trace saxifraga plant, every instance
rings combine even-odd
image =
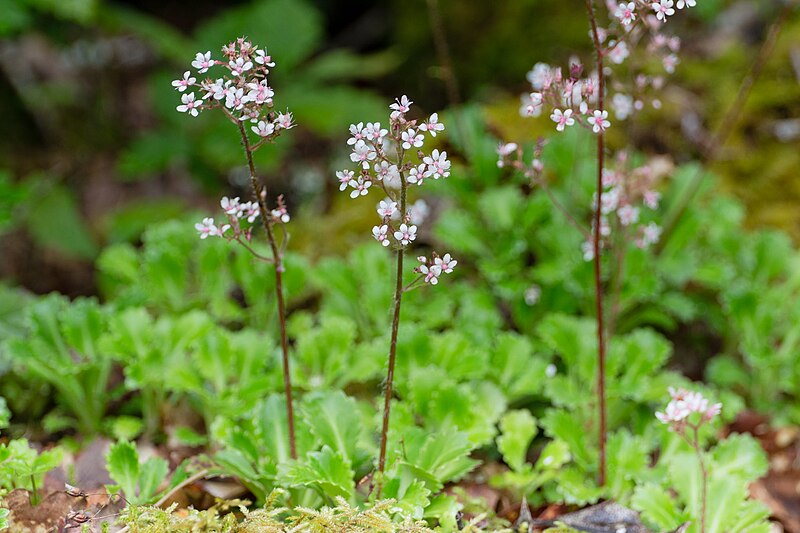
[[[596,184],[590,228],[586,228],[551,195],[554,204],[587,238],[583,245],[584,260],[593,261],[597,347],[597,375],[598,443],[599,451],[598,480],[600,485],[605,485],[607,464],[606,353],[608,335],[612,334],[617,311],[614,303],[609,310],[604,298],[602,263],[603,250],[607,249],[615,259],[612,280],[612,300],[622,283],[624,251],[631,243],[645,249],[658,242],[662,230],[655,222],[643,223],[641,207],[657,210],[660,198],[655,186],[665,173],[662,165],[652,163],[635,167],[625,150],[618,151],[613,157],[607,157],[605,133],[611,125],[606,102],[610,103],[617,120],[625,120],[648,104],[657,109],[662,105],[656,93],[664,84],[663,76],[646,75],[632,66],[627,76],[617,75],[608,84],[607,77],[614,72],[609,65],[622,65],[633,53],[646,51],[648,60],[659,59],[664,72],[673,73],[678,62],[679,38],[662,34],[662,28],[676,11],[695,6],[695,0],[659,0],[654,2],[639,0],[619,3],[606,1],[608,26],[601,28],[593,0],[585,0],[595,58],[594,70],[583,78],[584,65],[571,63],[568,75],[544,63],[537,63],[527,75],[534,91],[523,97],[520,112],[523,116],[540,116],[546,105],[559,133],[576,123],[592,130],[596,137]],[[499,166],[508,164],[531,178],[533,184],[546,188],[540,155],[545,143],[539,140],[530,163],[524,161],[522,149],[514,142],[498,147]]]
[[[243,145],[255,201],[242,202],[237,198],[222,198],[221,206],[227,218],[227,223],[219,224],[210,216],[195,226],[202,240],[212,235],[236,242],[247,249],[256,258],[275,266],[275,294],[278,313],[290,449],[292,458],[297,458],[285,310],[282,275],[285,269],[284,257],[289,238],[287,227],[290,217],[281,195],[277,197],[275,208],[269,209],[267,188],[257,177],[252,154],[266,144],[273,142],[282,132],[295,126],[291,112],[274,112],[273,91],[268,82],[267,76],[275,63],[265,49],[260,49],[242,37],[222,47],[223,60],[211,59],[211,52],[197,53],[192,65],[201,75],[218,66],[226,70],[220,78],[206,78],[198,83],[190,71],[185,72],[182,79],[173,81],[172,85],[183,95],[177,110],[197,117],[200,111],[217,108],[237,127]],[[270,247],[271,257],[260,254],[250,246],[253,225],[259,217]],[[255,143],[251,142],[246,123],[251,123],[250,130],[259,138]],[[191,87],[203,92],[198,100],[193,92],[187,92]],[[283,237],[276,236],[276,228],[280,228]]]
[[[396,256],[396,274],[387,375],[385,383],[383,417],[377,471],[382,476],[386,465],[386,453],[402,297],[403,293],[425,284],[437,285],[441,275],[452,272],[457,263],[448,252],[440,257],[434,251],[431,257],[419,256],[420,265],[413,270],[419,275],[407,285],[403,285],[404,257],[406,248],[416,239],[418,227],[425,219],[425,210],[419,204],[409,205],[408,190],[412,185],[421,186],[424,182],[449,177],[451,164],[446,152],[435,149],[427,156],[421,150],[427,132],[432,138],[445,129],[435,112],[425,122],[406,118],[413,102],[404,94],[392,104],[388,129],[382,128],[379,122],[351,124],[349,129],[351,137],[346,143],[354,148],[349,159],[359,165],[357,171],[343,170],[336,173],[342,191],[350,190],[349,194],[352,199],[367,195],[373,184],[380,188],[386,196],[376,208],[381,223],[372,228],[373,237],[384,247],[394,244]],[[381,479],[377,481],[378,497],[380,496]]]

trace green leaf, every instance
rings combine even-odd
[[[470,459],[469,455],[474,446],[470,441],[467,435],[452,428],[443,428],[434,433],[428,433],[419,428],[411,428],[403,435],[404,453],[405,451],[403,464],[410,468],[425,482],[427,487],[433,491],[439,491],[445,482],[459,480],[478,465],[478,461]]]
[[[168,463],[165,459],[158,457],[154,457],[149,459],[141,466],[139,478],[139,488],[138,503],[143,504],[152,503],[155,499],[156,494],[159,487],[167,477],[169,472],[169,467]]]
[[[120,486],[126,497],[130,500],[136,500],[139,477],[139,467],[138,454],[134,444],[126,441],[120,441],[111,445],[106,457],[107,467],[110,476],[113,481]]]
[[[55,250],[80,259],[92,259],[98,254],[98,247],[94,240],[79,211],[78,205],[73,195],[66,189],[62,187],[54,187],[44,195],[36,202],[32,204],[27,219],[27,225],[34,240],[41,246]]]
[[[514,410],[506,413],[500,420],[500,430],[502,434],[497,440],[497,446],[502,455],[504,460],[513,470],[518,471],[522,469],[525,462],[527,451],[538,430],[535,418],[526,410]]]
[[[309,452],[302,461],[290,461],[279,466],[279,479],[284,483],[290,486],[308,486],[316,488],[324,495],[331,497],[340,496],[346,499],[350,498],[354,492],[355,484],[353,479],[355,474],[350,468],[347,460],[328,446],[324,446],[319,452]]]
[[[330,392],[313,394],[306,397],[301,408],[304,422],[321,444],[329,447],[338,453],[351,467],[356,465],[357,446],[361,430],[361,420],[359,415],[356,401],[339,390]]]
[[[673,531],[683,522],[684,518],[678,509],[673,499],[667,491],[661,487],[653,483],[647,483],[636,488],[631,502],[632,508],[642,513],[642,519],[649,524],[656,526],[659,531]]]

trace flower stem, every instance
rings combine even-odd
[[[404,249],[401,245],[396,252],[396,280],[394,302],[394,311],[392,323],[390,347],[387,376],[385,385],[383,419],[380,444],[378,471],[383,474],[385,467],[391,404],[393,389],[393,383],[401,305],[403,290],[403,269]],[[400,199],[400,207],[401,219],[405,216],[407,199],[407,185],[402,171],[400,177],[401,188]],[[379,499],[381,488],[379,484],[377,495]]]
[[[252,151],[246,131],[241,121],[237,121],[245,150],[253,190],[259,205],[260,217],[271,248],[275,270],[275,290],[278,312],[282,354],[284,388],[287,414],[290,454],[293,459],[297,458],[292,392],[288,346],[288,341],[286,329],[286,313],[283,292],[282,274],[284,270],[283,255],[278,247],[270,220],[270,213],[266,203],[266,189],[257,179],[252,155]]]
[[[697,456],[701,470],[702,477],[701,498],[700,533],[705,533],[706,528],[707,489],[708,485],[708,473],[705,463],[703,451],[700,446],[698,430],[698,426],[693,426],[693,442],[691,443]]]
[[[602,179],[604,160],[604,133],[602,129],[597,133],[597,190],[594,220],[593,250],[594,254],[594,276],[596,308],[598,359],[597,389],[599,413],[599,469],[598,482],[601,487],[605,484],[606,476],[606,440],[607,436],[606,419],[605,363],[606,355],[604,320],[603,293],[601,271],[600,241],[601,237]],[[593,0],[585,0],[588,15],[591,25],[593,42],[595,50],[598,81],[597,96],[598,110],[602,112],[604,108],[604,91],[605,87],[603,53],[599,37],[593,4]]]

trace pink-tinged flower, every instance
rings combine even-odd
[[[348,187],[349,182],[354,179],[354,173],[349,170],[344,170],[338,171],[336,173],[340,185],[338,190],[343,191]]]
[[[563,113],[560,109],[556,108],[550,116],[551,120],[557,124],[556,129],[560,132],[564,131],[565,126],[570,126],[574,124],[576,120],[572,116],[572,109],[566,109]]]
[[[677,0],[676,8],[680,9],[684,9],[684,7],[695,7],[696,5],[696,0]]]
[[[551,72],[552,70],[550,65],[545,63],[536,63],[532,69],[526,75],[526,77],[531,84],[532,88],[539,92],[551,83],[552,76]]]
[[[232,198],[224,197],[220,200],[220,206],[227,215],[239,218],[241,216],[242,206],[239,197]]]
[[[368,145],[363,140],[357,142],[354,147],[353,151],[350,156],[351,161],[361,164],[363,169],[369,169],[371,161],[375,159],[377,155],[375,150],[372,146]]]
[[[400,225],[398,230],[394,232],[394,238],[398,241],[403,245],[407,245],[416,239],[417,226],[412,225],[408,225],[404,223]]]
[[[426,168],[424,164],[419,165],[411,168],[408,173],[407,182],[411,184],[416,184],[421,186],[424,180],[428,175],[426,172]]]
[[[257,125],[250,127],[252,131],[261,137],[268,137],[272,135],[275,131],[275,127],[272,123],[261,120],[262,121],[258,121]]]
[[[594,249],[592,241],[584,241],[581,246],[584,261],[592,261],[594,258]]]
[[[176,88],[180,92],[184,92],[188,87],[192,85],[196,82],[196,78],[192,77],[190,71],[185,71],[183,78],[172,82],[172,86]]]
[[[223,79],[218,79],[213,85],[209,87],[214,89],[213,99],[220,100],[227,97],[231,90],[231,80],[224,81]]]
[[[401,115],[407,113],[410,109],[410,105],[414,103],[405,95],[401,95],[400,99],[396,99],[394,103],[389,106],[393,111],[390,115],[392,119],[396,119]]]
[[[674,73],[676,67],[679,62],[679,57],[675,54],[670,54],[662,58],[662,63],[666,72],[671,74]]]
[[[287,111],[286,113],[278,113],[273,123],[276,129],[290,129],[296,126],[293,120],[293,114]]]
[[[628,95],[620,93],[615,93],[612,98],[611,105],[615,113],[616,118],[619,120],[625,120],[633,113],[634,107],[633,98]]]
[[[496,152],[500,157],[505,157],[516,151],[519,146],[515,143],[508,143],[504,144],[502,143],[496,148]]]
[[[619,64],[623,63],[630,53],[626,42],[625,41],[614,44],[613,42],[611,43],[612,47],[608,55],[610,61],[615,64]]]
[[[247,101],[242,88],[231,88],[226,96],[225,106],[230,109],[235,110],[241,110],[244,106]]]
[[[381,200],[378,207],[377,211],[378,215],[382,218],[389,218],[393,216],[397,210],[397,203],[393,201],[389,200]]]
[[[543,163],[540,159],[536,158],[534,158],[531,163],[531,166],[534,171],[534,172],[539,173],[543,172],[544,168],[544,164]]]
[[[351,136],[347,141],[347,145],[355,145],[358,141],[363,141],[368,137],[365,135],[363,122],[359,122],[358,124],[350,124],[349,129]]]
[[[271,105],[273,100],[274,92],[267,84],[266,80],[262,80],[259,82],[252,82],[247,84],[247,86],[250,90],[247,95],[249,100],[259,105]]]
[[[423,146],[424,140],[424,136],[421,134],[417,134],[413,127],[401,133],[402,143],[402,147],[407,150],[411,149],[413,145],[413,147],[419,148]]]
[[[618,208],[620,200],[620,189],[614,187],[604,192],[601,198],[601,214],[606,215],[611,213]],[[595,200],[596,198],[596,192],[595,194]]]
[[[389,229],[388,225],[385,224],[380,226],[373,226],[372,231],[373,236],[381,245],[385,247],[390,244],[389,239],[387,233]]]
[[[654,210],[657,209],[660,201],[661,195],[660,193],[656,191],[646,190],[643,194],[643,201],[647,207]]]
[[[275,66],[275,63],[267,52],[266,49],[262,50],[258,48],[255,52],[255,56],[254,59],[257,64],[272,68]]]
[[[613,169],[604,168],[602,174],[602,184],[604,188],[612,187],[617,184],[618,178],[617,174]]]
[[[415,225],[421,225],[430,213],[430,209],[427,204],[423,199],[419,199],[407,209],[408,220]]]
[[[246,218],[249,223],[253,223],[258,216],[260,215],[260,211],[258,203],[253,201],[240,204],[240,217]]]
[[[434,285],[438,284],[438,279],[442,272],[440,267],[435,265],[430,267],[426,264],[419,266],[417,270],[425,276],[424,281],[429,284]]]
[[[593,116],[589,117],[588,121],[593,127],[593,133],[599,133],[603,132],[612,124],[607,119],[609,113],[605,110],[602,111],[598,110],[594,110]]]
[[[639,216],[639,208],[631,205],[627,204],[621,207],[617,210],[617,214],[621,224],[624,226],[628,226],[634,224],[638,222]]]
[[[703,414],[703,421],[710,421],[716,416],[720,414],[722,405],[721,403],[717,403],[708,407],[708,408]]]
[[[656,416],[662,423],[671,424],[682,422],[691,414],[690,410],[680,401],[671,401],[667,406],[664,412],[656,412]]]
[[[212,52],[208,51],[204,54],[199,52],[197,53],[194,61],[192,61],[191,65],[198,70],[200,74],[207,72],[210,67],[215,65],[217,63],[211,59],[211,53]]]
[[[373,167],[376,177],[380,181],[390,182],[400,177],[399,176],[399,170],[396,164],[390,164],[386,161],[381,161],[380,163],[376,163]]]
[[[429,118],[427,122],[423,122],[418,128],[422,131],[427,131],[432,137],[436,137],[438,131],[443,131],[445,128],[444,124],[438,122],[438,113],[433,113]]]
[[[201,239],[205,239],[209,236],[213,236],[217,235],[219,230],[214,223],[213,218],[208,217],[203,219],[202,223],[196,223],[195,226],[196,229],[199,233]]]
[[[447,158],[447,152],[442,150],[441,154],[438,149],[434,149],[430,156],[426,156],[423,158],[423,162],[427,167],[425,174],[428,177],[433,177],[434,179],[445,178],[449,177],[450,173],[451,162]]]
[[[382,128],[379,122],[373,123],[367,123],[363,131],[363,135],[364,135],[366,139],[376,144],[382,144],[384,138],[388,133],[388,129]]]
[[[526,117],[537,117],[541,114],[543,98],[542,94],[539,92],[533,92],[521,96],[521,106],[519,111],[521,116]]]
[[[203,100],[195,100],[195,96],[193,92],[188,94],[184,94],[180,97],[183,104],[176,107],[177,111],[182,112],[188,112],[190,115],[195,117],[198,116],[199,111],[202,107]]]
[[[669,391],[671,399],[663,413],[657,411],[656,416],[660,421],[671,425],[671,430],[681,431],[689,421],[687,420],[689,416],[695,413],[700,415],[699,424],[707,422],[711,420],[720,413],[722,405],[720,403],[709,405],[709,401],[699,392],[691,392],[684,389],[676,389],[669,387]]]
[[[348,184],[348,185],[354,189],[350,194],[350,197],[354,199],[360,196],[364,196],[368,194],[368,190],[371,185],[371,181],[365,180],[363,176],[360,176],[356,179],[351,179]]]
[[[252,62],[242,57],[239,57],[234,60],[229,61],[228,65],[231,69],[231,73],[235,76],[242,76],[246,71],[251,70],[253,66]]]
[[[642,230],[641,237],[637,239],[635,244],[640,248],[644,249],[659,241],[662,229],[655,223],[651,222],[643,227]]]
[[[636,20],[635,5],[634,1],[627,3],[620,3],[617,7],[615,13],[615,17],[617,17],[624,26],[628,26],[634,21]]]
[[[447,273],[452,273],[454,268],[458,264],[457,260],[452,259],[449,253],[446,253],[442,258],[438,257],[434,258],[434,264],[440,268],[442,272]]]
[[[659,21],[665,22],[667,17],[674,15],[675,11],[673,8],[674,3],[673,0],[660,0],[656,2],[652,2],[651,7],[655,11],[656,17]]]

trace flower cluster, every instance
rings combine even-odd
[[[670,426],[670,430],[682,433],[687,426],[696,429],[702,424],[710,421],[721,412],[722,403],[712,404],[698,392],[691,392],[684,389],[675,389],[670,386],[669,391],[671,399],[664,412],[655,412],[658,420]]]
[[[252,225],[260,215],[260,209],[257,202],[241,202],[239,197],[233,198],[223,197],[219,203],[227,219],[227,223],[219,224],[211,217],[204,218],[202,222],[194,225],[202,240],[210,236],[224,237],[228,240],[238,240],[243,237],[247,242],[251,240]],[[271,223],[287,223],[290,219],[282,198],[278,197],[278,208],[270,212]]]
[[[421,264],[414,271],[424,276],[423,281],[432,285],[438,284],[438,278],[445,273],[452,273],[457,264],[456,260],[452,259],[450,254],[446,253],[444,256],[440,257],[433,251],[431,259],[424,256],[418,256],[417,259]]]
[[[451,164],[446,152],[435,148],[429,154],[422,151],[427,136],[434,137],[445,129],[437,113],[433,113],[425,121],[414,120],[407,117],[413,102],[404,94],[390,105],[389,125],[384,128],[380,122],[350,124],[349,130],[350,136],[346,143],[351,147],[350,159],[356,166],[355,170],[345,169],[336,172],[340,191],[348,191],[352,199],[368,195],[370,191],[379,188],[386,197],[378,202],[376,210],[381,222],[372,228],[372,235],[381,245],[387,247],[392,243],[401,248],[409,245],[417,239],[418,227],[428,215],[429,209],[423,199],[409,205],[404,205],[408,188],[412,186],[422,186],[426,181],[444,179],[450,176]],[[436,284],[441,273],[450,273],[457,263],[447,254],[441,258],[435,255],[431,261],[426,260],[424,264],[416,270],[429,284]]]
[[[215,67],[221,67],[225,71],[221,77],[215,78],[209,77],[199,81],[191,71],[187,70],[182,78],[172,82],[172,86],[181,93],[181,104],[175,109],[196,117],[202,111],[216,107],[221,108],[232,121],[249,121],[253,124],[249,129],[264,141],[271,140],[283,130],[292,128],[294,124],[291,112],[278,113],[272,112],[274,92],[268,82],[267,75],[275,64],[265,49],[259,49],[243,37],[222,47],[222,59],[212,59],[210,51],[204,53],[198,52],[191,64],[197,71],[197,75],[205,74]],[[199,99],[192,88],[200,94]]]

